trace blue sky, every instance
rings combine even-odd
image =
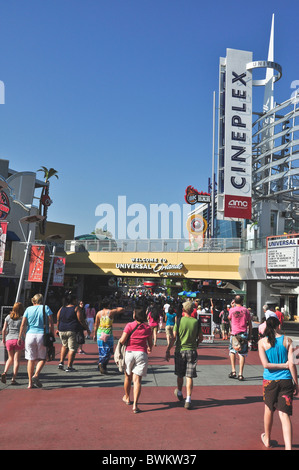
[[[76,235],[93,231],[99,218],[94,215],[98,204],[111,204],[117,209],[118,196],[127,196],[127,204],[139,203],[148,208],[150,204],[183,204],[186,186],[191,185],[200,190],[207,191],[212,169],[212,108],[213,92],[218,90],[218,57],[226,55],[226,47],[253,51],[253,60],[266,60],[267,56],[272,13],[275,13],[275,60],[283,67],[283,76],[276,86],[275,97],[278,103],[290,98],[292,82],[299,79],[298,42],[298,1],[253,1],[248,4],[237,1],[211,1],[203,3],[199,0],[12,0],[0,0],[0,79],[5,83],[5,104],[0,106],[0,157],[10,160],[10,167],[19,171],[37,171],[41,166],[54,167],[58,172],[60,180],[52,179],[50,190],[53,203],[49,210],[49,220],[76,225]]]

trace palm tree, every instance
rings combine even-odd
[[[42,223],[40,231],[43,235],[45,233],[45,229],[47,213],[48,209],[49,206],[52,202],[49,197],[49,179],[54,176],[58,179],[59,179],[57,169],[56,171],[53,167],[49,169],[43,166],[38,170],[37,169],[38,173],[40,171],[44,172],[44,179],[46,184],[43,187],[40,199],[39,210],[40,214],[44,216],[45,216],[45,218]],[[42,205],[43,207],[43,215],[42,212]]]
[[[49,179],[53,176],[54,176],[58,179],[59,179],[57,173],[59,172],[52,168],[49,169],[43,166],[37,171],[43,171],[44,173],[45,182],[47,183]]]

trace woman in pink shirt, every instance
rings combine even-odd
[[[154,306],[150,308],[148,314],[147,313],[148,324],[150,327],[152,331],[153,337],[153,343],[155,347],[157,344],[157,335],[159,320],[159,312],[157,307],[155,306]]]
[[[144,310],[140,309],[135,309],[133,315],[134,321],[127,324],[120,339],[121,344],[126,344],[125,363],[125,369],[124,392],[123,400],[127,405],[131,404],[130,398],[131,384],[133,379],[133,412],[137,413],[141,411],[138,407],[138,402],[141,392],[141,383],[142,377],[146,376],[148,364],[148,354],[151,352],[153,344],[152,339],[152,329],[146,324],[147,318]]]

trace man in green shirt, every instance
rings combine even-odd
[[[192,302],[188,301],[183,304],[183,311],[181,319],[174,325],[173,337],[166,351],[166,360],[169,361],[170,357],[170,351],[175,341],[176,342],[175,355],[175,375],[177,375],[177,388],[174,392],[179,401],[183,401],[182,386],[183,388],[184,377],[186,377],[186,391],[187,395],[184,407],[190,410],[191,406],[191,397],[193,386],[193,378],[197,377],[196,368],[198,354],[197,353],[198,344],[202,341],[203,337],[201,327],[199,321],[191,316],[194,309]]]

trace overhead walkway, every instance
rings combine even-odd
[[[73,240],[65,242],[66,262],[66,274],[92,275],[130,276],[143,277],[165,277],[219,279],[240,280],[239,269],[239,260],[242,247],[242,240],[238,238],[231,239],[210,239],[204,240],[202,246],[196,245],[185,239],[181,240],[170,239],[146,240]]]

